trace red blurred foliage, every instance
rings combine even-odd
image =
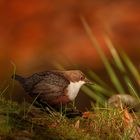
[[[84,16],[87,21],[91,27],[95,36],[96,36],[105,52],[109,55],[108,51],[104,44],[103,37],[104,32],[109,29],[108,33],[115,45],[123,47],[129,54],[133,56],[138,60],[140,57],[140,48],[139,50],[140,42],[139,38],[140,36],[140,4],[139,0],[129,1],[131,0],[118,1],[104,0],[106,1],[98,0],[100,1],[90,0],[70,0],[66,1],[62,0],[60,1],[56,0],[52,1],[48,0],[1,0],[0,3],[0,56],[0,62],[3,68],[0,73],[5,72],[5,69],[8,69],[10,60],[14,61],[17,66],[19,72],[22,73],[29,71],[31,71],[37,67],[44,66],[49,66],[55,62],[66,64],[64,60],[65,58],[69,60],[72,64],[80,64],[84,66],[90,66],[88,67],[98,68],[103,67],[99,56],[95,49],[91,45],[91,43],[84,29],[80,20],[80,15]]]

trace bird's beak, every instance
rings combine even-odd
[[[93,84],[93,82],[86,78],[85,80],[86,84]]]

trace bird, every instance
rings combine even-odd
[[[37,97],[36,101],[42,105],[44,106],[48,106],[48,105],[55,108],[56,107],[61,105],[65,105],[75,100],[76,96],[77,96],[80,89],[82,85],[87,84],[92,84],[92,82],[86,77],[84,73],[79,70],[67,70],[61,71],[49,70],[51,71],[46,71],[34,73],[34,74],[28,77],[24,77],[16,74],[11,77],[16,80],[21,84],[25,91],[26,92],[32,97],[34,98]]]

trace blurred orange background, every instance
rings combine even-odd
[[[86,19],[104,51],[105,51],[109,58],[110,54],[108,50],[104,44],[104,39],[103,34],[107,31],[110,38],[113,42],[116,47],[122,47],[130,56],[137,66],[139,66],[140,52],[140,0],[122,0],[115,1],[109,0],[97,0],[66,0],[68,1],[60,0],[52,0],[54,1],[48,0],[0,0],[0,63],[1,65],[0,78],[2,82],[12,69],[11,62],[14,62],[17,68],[17,72],[23,75],[27,75],[34,72],[42,70],[53,69],[55,68],[55,64],[61,64],[65,66],[65,68],[72,69],[74,65],[79,65],[85,68],[89,67],[97,71],[102,71],[104,67],[101,61],[100,57],[95,49],[91,44],[90,40],[85,31],[81,22],[80,18],[81,14]]]
[[[91,45],[90,41],[84,29],[80,20],[80,15],[84,16],[87,21],[90,25],[95,35],[99,41],[104,50],[107,52],[106,48],[103,44],[103,34],[106,29],[106,24],[109,28],[109,35],[110,37],[117,47],[121,46],[130,54],[132,58],[138,61],[140,56],[140,13],[140,4],[139,0],[130,1],[128,0],[121,1],[101,0],[97,1],[93,0],[76,0],[60,1],[56,0],[52,1],[48,0],[5,0],[1,0],[0,4],[0,60],[2,69],[1,70],[1,77],[8,68],[10,61],[12,61],[16,64],[18,72],[23,73],[28,71],[32,71],[38,67],[43,66],[51,66],[54,62],[63,63],[63,58],[67,58],[71,63],[79,64],[89,66],[96,69],[102,67],[99,56],[96,51]]]

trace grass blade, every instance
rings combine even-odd
[[[108,36],[105,36],[105,41],[107,45],[107,46],[109,49],[111,53],[116,65],[123,75],[124,80],[128,88],[129,92],[131,95],[135,96],[134,93],[134,91],[133,93],[131,89],[130,88],[130,84],[132,88],[133,86],[133,88],[136,92],[136,88],[135,90],[134,86],[131,81],[129,77],[128,76],[127,72],[122,62],[118,53],[112,43]]]
[[[9,86],[8,84],[1,93],[0,91],[0,97],[3,96],[4,93],[8,90]]]
[[[130,71],[136,80],[139,85],[140,85],[140,74],[137,69],[132,62],[125,52],[122,50],[120,51],[122,58]]]
[[[10,95],[10,99],[12,100],[12,96],[14,88],[15,82],[15,77],[16,71],[16,67],[15,63],[11,61],[11,63],[13,67],[13,77],[12,82]]]
[[[115,94],[113,93],[115,92],[112,92],[108,90],[102,86],[96,84],[94,85],[89,86],[92,87],[90,88],[96,91],[101,93],[107,97],[109,97]]]
[[[99,84],[103,87],[107,89],[112,92],[115,92],[110,86],[105,83],[107,82],[105,82],[94,72],[90,70],[89,69],[88,73],[91,78],[92,78]]]
[[[99,54],[104,64],[106,69],[107,69],[108,74],[111,80],[115,86],[118,92],[121,93],[125,93],[123,88],[121,84],[120,83],[120,82],[115,73],[108,60],[100,46],[98,42],[94,36],[89,26],[83,17],[81,19],[84,27],[91,41],[93,46],[95,47]]]
[[[108,49],[109,49],[116,64],[116,65],[118,68],[122,73],[126,73],[125,67],[124,66],[119,56],[119,55],[116,50],[108,36],[105,36],[105,41],[107,45]]]
[[[102,96],[101,98],[98,94],[97,96],[97,93],[96,93],[92,90],[86,86],[84,86],[83,88],[82,86],[82,91],[87,94],[90,98],[95,100],[96,101],[100,104],[104,106],[104,104],[105,100],[104,100]]]

